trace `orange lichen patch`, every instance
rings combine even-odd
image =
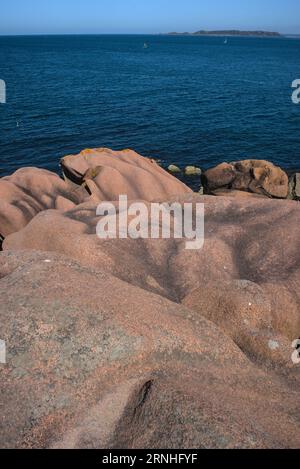
[[[84,181],[86,181],[90,179],[93,179],[98,176],[103,168],[101,167],[103,166],[97,166],[93,168],[89,168],[84,175],[83,180]]]

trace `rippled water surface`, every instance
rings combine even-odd
[[[21,166],[38,166],[58,171],[58,159],[66,154],[77,152],[84,148],[108,146],[116,149],[133,148],[142,154],[160,158],[165,163],[184,165],[192,163],[205,167],[224,161],[253,157],[267,159],[288,168],[300,166],[300,106],[291,102],[291,82],[300,76],[300,39],[229,38],[226,46],[222,37],[116,36],[45,36],[41,37],[0,37],[0,78],[7,82],[7,105],[0,104],[0,176],[9,173]],[[145,41],[149,47],[144,49]]]

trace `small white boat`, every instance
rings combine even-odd
[[[149,47],[147,43],[145,41],[144,45],[144,49],[148,49],[148,47]]]
[[[226,45],[228,43],[228,39],[226,38],[225,37],[224,44]]]

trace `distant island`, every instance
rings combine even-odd
[[[179,33],[181,32],[171,32],[167,34],[170,35],[175,35],[196,36],[241,36],[264,37],[282,37],[281,33],[276,32],[262,31],[253,31],[231,30],[219,30],[211,31],[202,30],[195,32],[191,33],[187,32]]]

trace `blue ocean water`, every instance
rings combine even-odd
[[[7,104],[0,104],[0,176],[7,174],[22,166],[36,166],[58,171],[58,158],[85,148],[108,146],[115,149],[132,148],[144,155],[160,158],[164,164],[174,163],[179,165],[196,164],[205,168],[221,162],[249,158],[268,159],[286,168],[300,167],[300,106],[291,103],[292,81],[300,77],[300,39],[231,37],[226,45],[222,37],[120,36],[60,36],[0,37],[0,78],[7,82]],[[145,41],[149,47],[144,49]]]

